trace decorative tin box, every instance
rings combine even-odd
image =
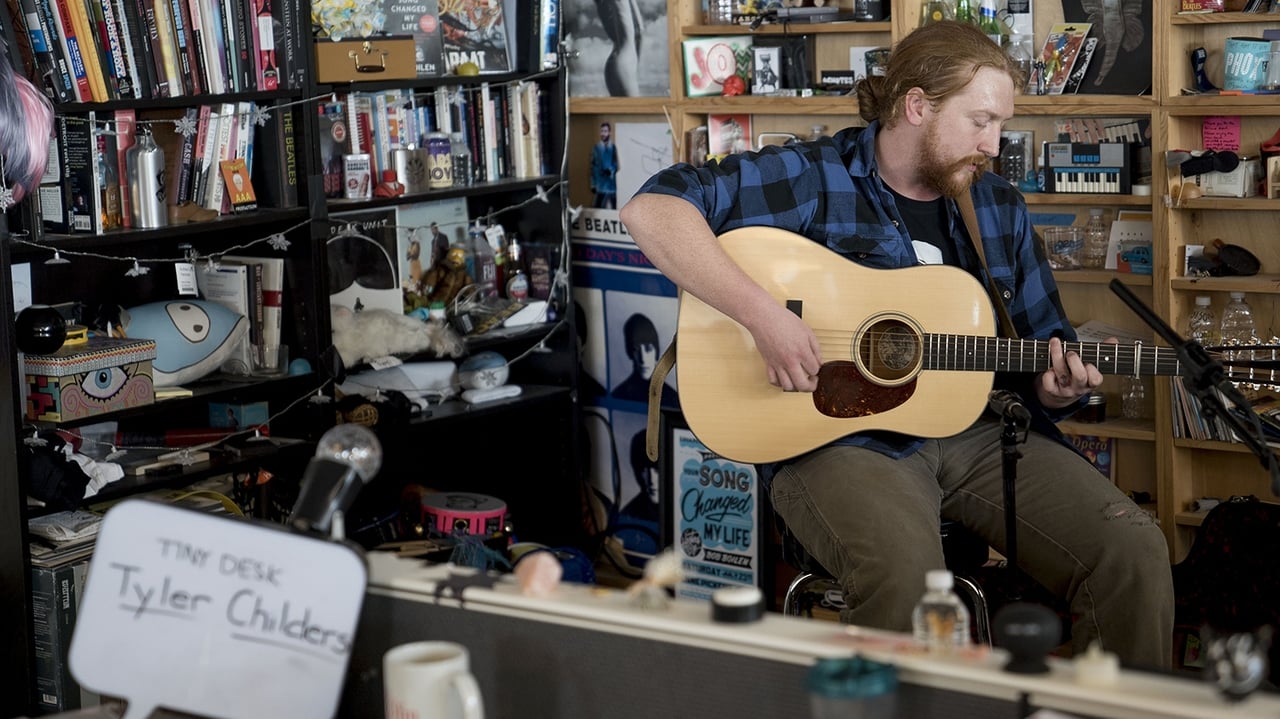
[[[23,359],[23,372],[27,390],[26,407],[27,418],[34,421],[64,422],[129,408],[148,405],[154,402],[152,362],[156,356],[156,343],[149,339],[121,339],[92,337],[84,344],[67,344],[50,355],[26,355]]]
[[[353,38],[336,41],[325,39],[315,40],[316,58],[316,77],[320,83],[374,82],[389,80],[413,79],[417,77],[415,58],[416,45],[413,36],[385,36],[369,38]]]

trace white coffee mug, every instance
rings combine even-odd
[[[385,652],[383,660],[385,719],[483,719],[483,703],[477,682],[469,670],[469,653],[462,644],[443,641],[417,641],[396,646]]]

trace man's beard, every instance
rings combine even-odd
[[[933,125],[926,136],[920,163],[920,176],[933,189],[948,197],[957,197],[979,179],[990,165],[990,158],[980,153],[949,162],[943,162],[938,159],[942,154],[936,125]],[[966,168],[971,165],[975,166],[975,170],[971,172]]]

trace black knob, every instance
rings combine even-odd
[[[1061,642],[1062,627],[1057,613],[1042,605],[1020,602],[1007,605],[998,611],[994,618],[993,626],[996,644],[1009,652],[1010,658],[1004,669],[1009,672],[1028,674],[1048,673],[1050,669],[1044,658]]]

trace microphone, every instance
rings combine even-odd
[[[365,426],[353,424],[340,424],[325,432],[319,441],[315,455],[309,462],[300,484],[299,495],[288,519],[288,525],[298,532],[330,534],[335,522],[335,515],[346,512],[362,489],[378,472],[382,459],[382,448],[376,435]]]
[[[1012,419],[1024,424],[1029,424],[1031,420],[1031,414],[1017,393],[1007,390],[994,390],[989,393],[988,405],[991,410],[1003,418]]]

